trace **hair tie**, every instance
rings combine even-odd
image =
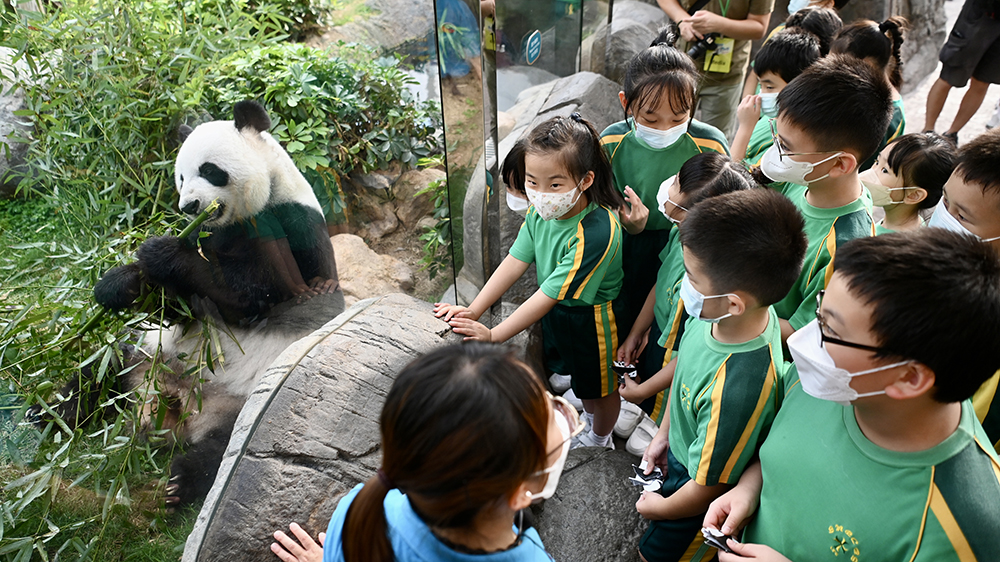
[[[890,30],[890,26],[888,25],[888,21],[877,24],[880,32],[885,33],[889,32]]]
[[[572,112],[570,116],[570,118],[579,123],[583,124],[584,122],[583,118],[579,112]]]
[[[396,488],[395,483],[388,477],[384,471],[381,468],[377,470],[377,475],[382,484],[388,489],[392,489]]]

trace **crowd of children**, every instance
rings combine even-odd
[[[615,447],[612,434],[627,438],[626,449],[644,460],[646,474],[662,471],[662,488],[641,494],[635,508],[651,523],[636,547],[643,562],[738,560],[990,560],[1000,553],[1000,391],[1000,131],[991,131],[961,146],[933,132],[905,135],[900,90],[904,20],[842,22],[831,7],[810,6],[796,11],[757,53],[745,98],[739,103],[732,158],[725,134],[693,117],[700,73],[667,29],[627,65],[620,97],[624,118],[599,134],[582,114],[551,118],[517,142],[502,164],[508,204],[526,217],[510,252],[469,306],[438,303],[434,312],[467,340],[500,343],[540,321],[548,370],[571,378],[566,398],[581,401],[579,427],[570,415],[544,440],[538,420],[524,436],[547,446],[519,452],[524,462],[487,492],[505,499],[491,514],[499,522],[498,543],[458,542],[458,552],[486,553],[510,536],[513,513],[558,474],[566,447]],[[343,545],[331,559],[382,559],[400,536],[369,546],[351,537],[372,525],[383,538],[387,518],[403,516],[392,488],[415,494],[412,510],[446,546],[466,536],[449,526],[456,515],[430,500],[435,494],[413,475],[427,469],[413,457],[390,463],[390,451],[423,449],[426,458],[441,445],[390,444],[383,413],[384,469],[341,504],[327,534]],[[535,263],[539,290],[492,329],[477,320]],[[494,454],[455,448],[432,465],[471,465],[469,458]],[[618,380],[614,362],[634,366],[635,375]],[[518,540],[500,551],[510,555],[526,535],[514,525]],[[284,534],[277,537],[285,549],[299,548]],[[536,388],[522,400],[542,403]],[[438,437],[451,431],[428,422]]]

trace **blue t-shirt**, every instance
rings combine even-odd
[[[521,542],[518,546],[501,552],[474,555],[454,551],[439,540],[413,510],[407,497],[398,490],[394,489],[389,491],[384,501],[389,536],[396,562],[549,562],[553,559],[546,553],[536,530],[532,527],[525,531]],[[359,484],[340,500],[328,526],[325,540],[323,562],[343,562],[342,532],[347,512],[351,503],[364,484]]]

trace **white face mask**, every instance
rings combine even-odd
[[[851,379],[858,376],[883,371],[909,363],[911,361],[903,361],[880,367],[852,373],[836,366],[821,342],[821,328],[817,320],[814,320],[788,337],[787,344],[797,369],[803,390],[808,394],[816,398],[834,402],[846,406],[859,398],[885,394],[885,390],[860,394],[850,386]]]
[[[810,0],[790,0],[788,4],[788,11],[789,15],[790,15],[803,8],[804,8],[810,4]]]
[[[681,221],[672,217],[668,214],[667,209],[675,207],[684,211],[688,209],[671,200],[669,194],[670,189],[676,181],[677,175],[674,175],[661,183],[657,194],[657,202],[660,212],[671,222],[677,226]]]
[[[1000,239],[1000,237],[996,237],[983,239],[970,231],[955,217],[951,214],[945,206],[943,198],[936,207],[926,226],[940,228],[978,237],[983,242],[991,242]]]
[[[679,295],[683,302],[685,309],[689,316],[711,323],[717,323],[733,315],[729,313],[717,318],[702,318],[701,314],[705,299],[710,299],[736,295],[731,293],[725,294],[706,296],[697,291],[691,284],[686,272],[682,279]]]
[[[772,144],[762,157],[760,164],[761,171],[769,178],[775,182],[786,182],[805,186],[828,177],[830,173],[808,181],[804,178],[812,172],[816,166],[844,154],[842,152],[837,152],[815,163],[805,162],[800,162],[793,160],[789,156],[781,157],[777,144]]]
[[[508,191],[505,192],[507,206],[512,211],[522,216],[525,215],[530,205],[527,199],[515,196]]]
[[[525,189],[529,202],[534,206],[540,217],[544,220],[552,220],[561,217],[574,207],[582,194],[579,188],[583,180],[581,180],[573,189],[563,193],[545,193],[526,187]]]
[[[559,480],[571,446],[570,437],[570,431],[568,422],[564,416],[557,413],[555,419],[557,425],[564,440],[563,446],[558,459],[552,466],[538,472],[533,475],[549,474],[542,490],[536,494],[527,492],[533,503],[546,499],[551,498],[555,491]]]
[[[687,131],[689,120],[666,130],[662,130],[656,129],[642,125],[633,119],[636,130],[636,136],[652,148],[657,149],[665,148],[673,144],[683,136]]]
[[[874,206],[885,207],[902,203],[903,201],[896,201],[892,200],[891,195],[892,191],[909,189],[906,187],[898,187],[892,188],[884,186],[879,182],[877,174],[872,168],[862,173],[859,176],[864,186],[868,189],[871,194]]]
[[[774,93],[763,93],[759,94],[761,101],[761,114],[772,119],[777,116],[778,112],[777,100],[778,92]]]

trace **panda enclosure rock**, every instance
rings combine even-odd
[[[414,357],[441,345],[458,341],[446,324],[433,316],[431,305],[400,293],[360,301],[311,335],[292,345],[273,363],[242,409],[217,477],[185,547],[182,562],[249,561],[269,562],[275,559],[269,548],[272,533],[295,520],[314,536],[324,531],[339,499],[357,484],[371,477],[380,464],[378,419],[384,399],[398,371]],[[555,560],[636,561],[635,547],[645,525],[633,507],[639,492],[626,481],[636,458],[622,451],[607,451],[590,448],[571,451],[555,497],[534,508],[537,528]]]

